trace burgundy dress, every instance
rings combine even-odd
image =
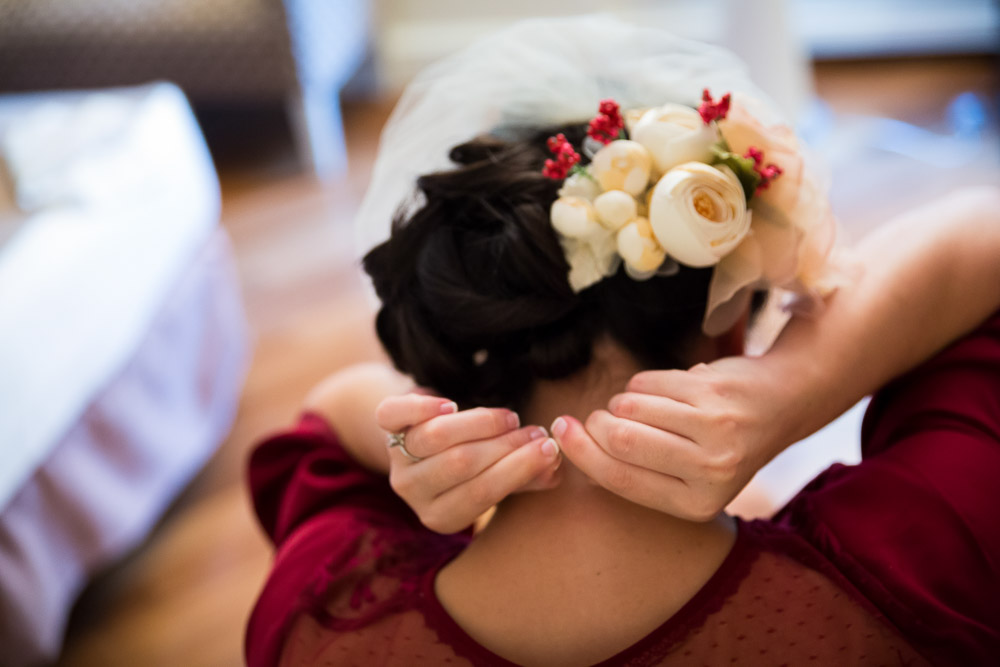
[[[601,665],[993,665],[1000,652],[1000,312],[972,334],[877,393],[866,414],[862,435],[863,462],[855,466],[834,465],[809,484],[771,521],[739,522],[735,547],[703,588],[678,612],[643,639]],[[435,573],[468,544],[470,534],[443,536],[426,530],[381,477],[355,464],[321,417],[306,413],[296,427],[259,445],[250,462],[250,484],[259,520],[277,547],[275,562],[248,624],[246,648],[249,667],[280,665],[511,665],[473,640],[447,614],[433,593]]]

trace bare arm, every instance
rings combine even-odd
[[[400,395],[412,390],[414,386],[411,380],[383,364],[369,363],[350,367],[329,376],[314,388],[305,399],[303,408],[323,416],[340,438],[344,447],[354,459],[369,469],[385,474],[389,471],[390,464],[386,443],[386,433],[377,424],[374,417],[377,406],[387,396]]]
[[[1000,306],[1000,189],[983,188],[959,192],[900,217],[872,232],[857,249],[866,269],[859,281],[834,296],[825,315],[819,320],[793,320],[761,364],[776,376],[789,379],[803,377],[792,385],[801,404],[797,422],[785,437],[788,444],[810,434],[888,381],[910,369],[972,329]]]
[[[996,189],[983,188],[960,192],[891,221],[866,238],[858,250],[866,269],[857,281],[836,293],[820,319],[792,321],[770,352],[759,359],[729,357],[686,371],[653,371],[636,374],[625,393],[613,398],[607,411],[594,412],[584,426],[568,417],[564,433],[554,433],[568,458],[600,484],[636,502],[693,520],[715,517],[764,464],[789,445],[825,425],[865,395],[924,360],[977,325],[1000,306],[1000,195]]]

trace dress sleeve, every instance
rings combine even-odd
[[[468,535],[442,536],[425,529],[411,510],[392,491],[385,476],[367,470],[351,458],[323,417],[306,413],[294,428],[266,440],[253,451],[249,464],[249,487],[257,517],[276,548],[275,559],[248,623],[245,646],[248,667],[272,666],[278,664],[292,625],[301,613],[312,615],[326,624],[348,628],[368,621],[394,606],[391,596],[406,592],[397,583],[408,579],[411,569],[418,570],[426,559],[438,558],[468,541]],[[335,618],[330,612],[330,600],[339,600]],[[385,582],[394,581],[391,592]]]
[[[777,515],[774,521],[795,530],[823,552],[879,608],[922,653],[936,664],[991,664],[1000,652],[1000,441],[1000,316],[998,312],[972,333],[911,372],[887,385],[873,397],[862,427],[862,462],[855,466],[835,465],[816,478]]]
[[[405,521],[419,525],[417,518],[392,491],[385,476],[374,473],[357,464],[344,449],[326,421],[317,414],[304,413],[295,428],[265,440],[251,454],[249,466],[249,485],[255,511],[262,526],[274,544],[279,547],[301,523],[326,508],[349,509],[389,513]]]

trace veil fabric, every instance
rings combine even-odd
[[[721,48],[676,37],[662,30],[633,26],[606,14],[570,18],[524,20],[427,67],[409,84],[383,130],[370,185],[356,220],[357,249],[362,254],[388,238],[392,218],[398,207],[410,199],[417,176],[452,167],[447,155],[451,147],[484,133],[502,131],[504,127],[542,126],[590,120],[602,99],[614,98],[623,109],[658,106],[668,101],[697,107],[704,87],[721,92],[743,92],[759,101],[753,113],[767,125],[784,121],[749,78],[746,67],[736,56]]]
[[[661,30],[627,24],[607,14],[567,18],[526,20],[481,40],[425,69],[409,84],[383,130],[369,188],[356,219],[356,243],[360,255],[389,238],[392,219],[401,206],[416,206],[415,183],[420,175],[453,168],[447,156],[452,147],[487,132],[503,136],[504,128],[539,127],[590,120],[602,99],[613,98],[623,110],[654,107],[670,102],[697,108],[704,88],[718,95],[729,93],[745,107],[750,137],[778,139],[775,146],[793,158],[796,175],[786,174],[776,190],[762,195],[763,203],[755,207],[753,233],[715,268],[702,331],[715,336],[731,328],[748,304],[754,290],[766,289],[789,307],[810,315],[820,312],[823,297],[842,283],[831,259],[836,225],[825,194],[824,179],[816,176],[814,164],[805,164],[797,142],[784,117],[762,91],[751,82],[745,63],[723,48],[680,38]]]

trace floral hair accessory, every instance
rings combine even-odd
[[[605,145],[618,138],[624,128],[624,121],[620,113],[619,105],[612,99],[602,100],[599,106],[599,113],[590,122],[588,128],[588,136]]]
[[[709,90],[707,88],[703,90],[702,103],[698,108],[698,112],[706,126],[713,121],[726,119],[725,118],[729,111],[731,104],[731,93],[725,94],[718,102],[714,102]]]
[[[755,147],[750,147],[744,155],[744,157],[753,160],[754,166],[754,170],[760,177],[760,182],[757,186],[755,193],[767,188],[772,181],[783,173],[780,167],[772,163],[762,167],[763,159],[763,154],[761,150]]]
[[[556,156],[555,160],[547,159],[544,165],[543,173],[546,177],[556,179],[564,179],[572,168],[581,160],[580,156],[562,133],[548,139],[547,144],[550,151]]]
[[[746,307],[754,290],[775,288],[803,302],[814,304],[836,287],[828,261],[836,225],[827,202],[814,181],[806,176],[798,144],[791,130],[784,126],[765,127],[748,112],[749,103],[727,93],[716,101],[705,88],[698,108],[676,104],[628,111],[624,115],[613,100],[602,100],[597,116],[588,124],[588,138],[601,143],[586,167],[579,164],[580,156],[561,133],[548,141],[556,159],[545,161],[544,176],[565,180],[549,216],[558,233],[570,268],[567,281],[576,293],[615,273],[623,261],[630,276],[638,280],[676,271],[678,265],[714,268],[702,331],[714,336],[730,328]]]

